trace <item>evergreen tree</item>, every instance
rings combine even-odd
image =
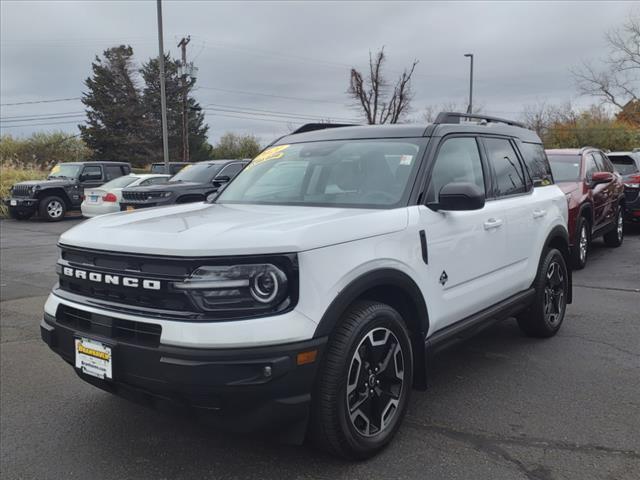
[[[102,58],[96,57],[92,65],[92,76],[84,80],[88,91],[83,93],[82,101],[86,107],[87,119],[86,125],[79,125],[82,139],[93,152],[93,159],[104,161],[130,161],[134,166],[146,163],[145,145],[141,136],[143,129],[143,111],[139,91],[134,80],[133,49],[129,46],[122,45],[105,50]]]
[[[150,161],[163,161],[159,68],[159,63],[157,58],[152,58],[141,67],[140,71],[145,83],[142,98],[145,114],[145,134],[148,150],[151,156]],[[179,75],[179,68],[180,62],[165,55],[165,86],[167,109],[167,119],[169,150],[169,160],[174,161],[181,161],[183,157],[182,130],[182,114],[183,82]],[[195,79],[191,78],[186,84],[187,94],[188,130],[190,161],[208,160],[211,148],[207,142],[208,125],[204,124],[204,116],[199,105],[193,97],[189,95],[195,85]]]

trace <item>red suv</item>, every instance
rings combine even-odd
[[[623,218],[625,205],[624,188],[620,175],[616,173],[611,163],[602,151],[589,147],[578,149],[567,149],[545,150],[550,162],[555,183],[562,189],[567,197],[569,209],[569,219],[568,228],[570,236],[572,262],[575,269],[584,268],[592,239],[602,235],[606,246],[619,247],[623,240]]]

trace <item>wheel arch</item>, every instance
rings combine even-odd
[[[369,300],[381,302],[389,305],[398,311],[404,320],[410,332],[414,362],[414,375],[413,384],[415,388],[422,389],[426,387],[425,339],[429,328],[429,320],[426,302],[418,286],[410,276],[396,269],[386,268],[375,270],[365,273],[348,284],[332,302],[323,315],[316,329],[314,337],[330,336],[343,315],[352,304],[359,300]]]
[[[550,248],[556,248],[561,252],[565,260],[565,263],[567,268],[569,289],[567,297],[567,303],[572,303],[572,274],[571,265],[569,235],[565,227],[558,225],[557,224],[549,233],[545,241],[545,246],[539,260],[541,262],[545,251]]]
[[[55,188],[50,188],[40,189],[37,194],[38,201],[40,201],[47,197],[52,196],[56,196],[61,198],[65,202],[65,206],[68,210],[72,208],[72,204],[70,199],[66,191],[62,188],[57,187]]]

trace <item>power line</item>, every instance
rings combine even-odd
[[[46,100],[30,101],[25,102],[7,103],[0,104],[0,106],[10,106],[21,105],[32,104],[51,103],[68,101],[81,100],[81,97],[72,97],[70,98],[66,98]]]
[[[209,109],[225,111],[225,109],[242,110],[234,113],[242,113],[247,114],[268,116],[285,117],[292,117],[301,119],[314,120],[321,118],[331,118],[337,120],[348,122],[355,122],[354,118],[346,118],[333,115],[313,115],[296,113],[249,108],[216,104],[209,104],[204,107],[205,111]]]
[[[73,121],[57,122],[53,122],[32,124],[23,125],[25,124],[13,125],[4,125],[0,124],[0,129],[10,128],[23,127],[45,126],[50,125],[74,124],[82,123],[84,123],[77,120]]]
[[[83,111],[79,111],[75,112],[60,112],[40,114],[21,115],[0,117],[0,121],[4,120],[7,121],[12,121],[16,120],[17,121],[23,119],[28,119],[32,118],[35,119],[39,117],[45,117],[54,116],[69,115],[73,114],[76,115],[80,115],[80,114],[84,115],[86,113]]]
[[[219,91],[227,93],[235,93],[245,95],[259,96],[292,100],[307,102],[322,103],[339,105],[344,106],[346,102],[336,102],[327,100],[308,98],[296,97],[273,94],[264,93],[230,89],[226,89],[222,88],[202,86],[198,85],[197,88],[202,89]]]

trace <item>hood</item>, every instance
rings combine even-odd
[[[141,186],[125,187],[124,190],[130,190],[138,192],[147,192],[170,191],[176,191],[188,189],[193,188],[202,188],[207,184],[196,182],[184,182],[179,181],[175,182],[166,182],[166,183],[148,186]]]
[[[60,238],[61,244],[101,250],[179,256],[203,256],[236,255],[298,252],[394,232],[407,228],[408,216],[406,209],[381,210],[291,206],[241,205],[194,203],[190,204],[153,208],[105,215],[88,220],[64,233]]]
[[[557,185],[565,194],[567,194],[575,191],[579,189],[580,183],[578,182],[558,182]]]
[[[52,179],[50,180],[44,179],[42,180],[35,180],[25,181],[19,182],[13,185],[21,185],[30,186],[39,185],[42,187],[52,187],[72,185],[76,182],[70,179]]]

